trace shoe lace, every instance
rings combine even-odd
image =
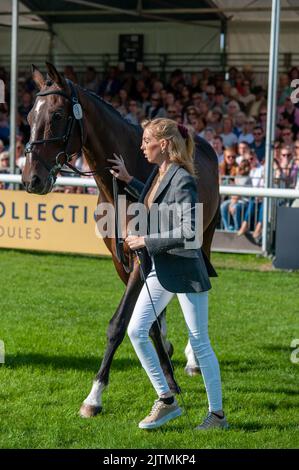
[[[212,424],[214,421],[214,417],[212,413],[210,412],[209,412],[203,422],[202,425],[203,426],[210,424]]]
[[[163,402],[162,402],[158,399],[156,400],[155,400],[154,404],[151,410],[149,415],[151,416],[152,415],[161,407],[162,404],[163,406]]]

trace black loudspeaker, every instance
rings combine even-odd
[[[276,237],[276,247],[275,252],[276,256],[273,264],[275,268],[286,269],[299,270],[299,208],[287,207],[282,206],[277,208]]]
[[[143,61],[143,42],[144,36],[140,34],[120,34],[119,37],[119,67],[127,72],[134,72],[139,71],[142,65]]]

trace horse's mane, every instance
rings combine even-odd
[[[140,133],[143,132],[141,125],[136,125],[130,122],[123,117],[114,107],[114,106],[96,93],[83,87],[79,85],[77,85],[78,88],[86,94],[91,97],[100,102],[119,119],[124,123],[131,127],[132,127],[136,130],[135,131]]]

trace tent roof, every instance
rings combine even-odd
[[[232,22],[253,21],[271,21],[271,0],[226,0],[99,0],[50,0],[21,0],[20,5],[20,13],[19,22],[22,27],[46,27],[56,23],[125,22],[172,21],[193,24],[211,21],[227,20]],[[281,0],[281,21],[298,21],[299,9],[299,0]],[[0,7],[0,25],[11,25],[11,0],[1,0]]]

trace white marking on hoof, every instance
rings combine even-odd
[[[194,367],[192,367],[186,366],[185,369],[186,374],[190,376],[200,375],[201,373],[201,371],[199,367],[198,366]]]
[[[98,381],[94,381],[93,384],[92,388],[89,394],[85,400],[84,400],[83,404],[97,408],[102,408],[102,393],[105,387],[106,386],[102,383]]]

